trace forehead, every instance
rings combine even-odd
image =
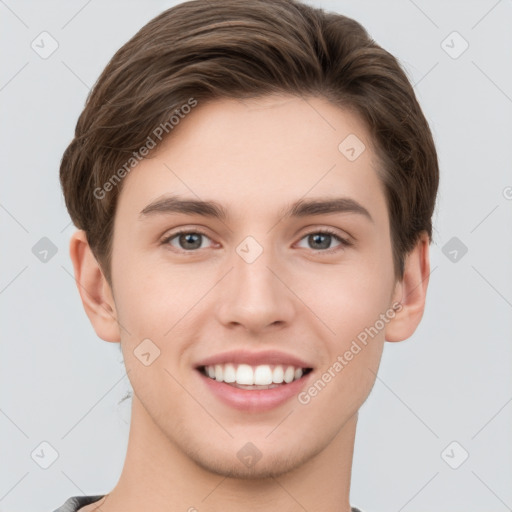
[[[382,186],[376,172],[378,164],[369,135],[362,121],[352,112],[342,109],[319,97],[302,98],[284,95],[274,95],[250,100],[220,99],[197,105],[152,152],[149,158],[141,161],[124,180],[117,211],[129,209],[139,212],[152,201],[168,192],[184,196],[215,200],[242,213],[260,207],[263,214],[303,197],[314,196],[348,196],[373,208],[385,208]]]

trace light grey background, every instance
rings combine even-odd
[[[442,175],[431,255],[432,271],[424,321],[410,340],[396,344],[387,343],[375,388],[361,410],[355,450],[351,503],[367,512],[392,512],[421,510],[512,511],[512,259],[512,1],[335,0],[310,3],[351,16],[363,24],[378,43],[398,57],[413,83],[437,143]],[[58,184],[58,166],[90,88],[114,52],[151,18],[176,2],[74,0],[56,1],[0,0],[0,155],[1,163],[0,212],[2,243],[0,290],[2,337],[0,367],[0,511],[51,511],[73,495],[107,493],[114,487],[121,472],[127,442],[130,400],[117,404],[130,388],[118,345],[98,340],[81,306],[68,253],[68,243],[72,230]],[[40,32],[47,31],[60,45],[46,60],[30,47],[33,40],[42,47]],[[31,250],[43,236],[51,240],[58,252],[43,263]],[[469,249],[465,255],[456,246],[446,245],[455,236]],[[48,442],[59,456],[47,470],[39,466],[50,462],[52,449],[40,443]],[[466,450],[470,457],[456,470],[447,465],[459,463]],[[465,40],[470,46],[460,56]],[[48,51],[51,41],[46,39],[43,47]]]

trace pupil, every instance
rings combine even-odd
[[[320,244],[320,248],[324,248],[325,249],[329,248],[331,235],[325,234],[312,234],[314,235],[310,235],[310,240],[312,240],[314,244],[319,244]],[[322,245],[322,238],[324,239],[324,243]],[[317,246],[318,249],[318,245]]]
[[[186,248],[190,248],[194,249],[195,248],[199,248],[201,244],[200,239],[201,235],[199,234],[190,233],[188,234],[184,234],[180,235],[180,244]],[[189,245],[186,244],[192,244],[192,247]]]

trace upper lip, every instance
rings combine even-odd
[[[294,355],[275,350],[256,351],[238,350],[233,350],[214,355],[206,358],[197,363],[196,367],[211,366],[217,364],[235,363],[238,364],[248,364],[252,366],[264,365],[264,364],[292,366],[302,368],[312,368],[312,365],[300,358]]]

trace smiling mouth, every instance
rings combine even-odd
[[[284,386],[302,378],[311,372],[313,368],[303,368],[290,365],[261,365],[253,366],[246,364],[235,364],[228,363],[205,366],[201,366],[197,368],[202,375],[215,381],[224,383],[233,387],[246,390],[266,390]]]

